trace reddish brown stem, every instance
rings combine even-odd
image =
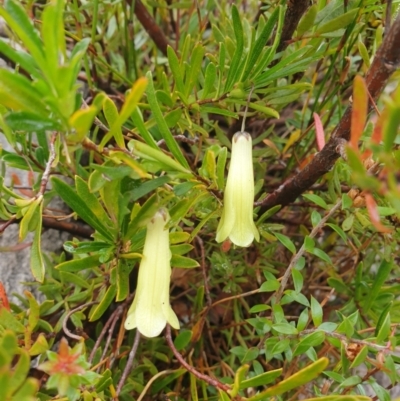
[[[134,3],[134,11],[136,16],[144,28],[156,45],[159,50],[166,56],[169,43],[163,32],[160,28],[156,23],[146,8],[140,0],[127,0],[128,4],[132,6]]]
[[[203,374],[199,372],[192,366],[187,363],[182,356],[175,347],[175,346],[172,340],[171,332],[171,328],[167,323],[166,329],[166,333],[165,335],[168,345],[179,362],[182,366],[199,379],[204,381],[210,385],[215,387],[226,392],[232,389],[227,385],[207,375]]]
[[[350,104],[346,110],[341,120],[334,130],[330,139],[322,150],[313,159],[305,168],[282,184],[279,188],[269,195],[266,199],[258,204],[262,206],[260,212],[262,213],[276,205],[280,205],[285,206],[292,202],[312,185],[321,177],[332,168],[337,159],[340,155],[340,150],[343,141],[349,141],[352,109]],[[367,74],[366,81],[370,97],[373,101],[377,100],[392,74],[400,64],[400,14],[394,22],[377,53]],[[369,113],[373,108],[373,102],[369,101]]]

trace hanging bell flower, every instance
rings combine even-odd
[[[253,220],[254,184],[254,179],[252,155],[252,140],[250,135],[245,132],[237,132],[233,137],[231,159],[226,186],[224,194],[224,202],[222,216],[217,229],[216,242],[223,242],[229,237],[232,243],[238,246],[245,247],[250,246],[254,238],[259,242],[259,233]]]
[[[177,317],[170,304],[169,297],[169,291],[171,271],[170,261],[171,259],[171,252],[169,246],[169,232],[165,227],[170,217],[166,209],[160,209],[154,216],[148,224],[142,258],[139,269],[137,286],[134,300],[129,310],[125,323],[125,328],[129,330],[137,328],[141,334],[147,337],[157,337],[168,323],[175,329],[179,329],[180,325]]]

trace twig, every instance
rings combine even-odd
[[[47,161],[45,169],[43,173],[39,190],[38,195],[44,195],[49,178],[51,170],[51,168],[56,156],[55,148],[54,144],[56,140],[58,133],[54,132],[51,137],[50,142],[50,149],[49,160]]]
[[[43,226],[47,228],[51,228],[70,233],[70,234],[90,239],[94,231],[90,226],[82,225],[76,222],[72,222],[60,221],[55,218],[43,217],[42,222]]]
[[[393,351],[389,349],[387,345],[383,346],[383,345],[376,344],[365,340],[356,339],[352,338],[348,338],[346,335],[334,332],[330,332],[316,328],[314,329],[308,329],[304,330],[299,333],[300,336],[307,335],[316,332],[324,332],[327,336],[331,337],[336,338],[347,344],[352,344],[352,343],[370,347],[378,351],[384,351],[389,354],[397,356],[400,350],[400,347],[396,347]]]
[[[282,184],[282,185],[259,204],[262,206],[259,213],[261,214],[276,205],[280,205],[285,206],[292,202],[305,191],[309,188],[321,177],[332,168],[339,156],[339,153],[337,148],[341,141],[348,141],[350,133],[352,108],[350,104],[346,110],[338,125],[335,128],[329,140],[321,152],[317,153],[313,159],[305,168]],[[374,58],[366,77],[366,81],[367,87],[372,99],[377,100],[400,61],[400,18],[399,14],[384,39]],[[372,101],[369,104],[369,111],[373,109]]]
[[[16,222],[16,220],[17,220],[15,216],[12,217],[6,222],[1,226],[0,227],[0,234],[1,234],[5,231],[8,226]]]
[[[310,0],[297,0],[295,1],[289,1],[287,7],[285,15],[283,27],[279,45],[278,44],[277,52],[283,51],[287,47],[292,36],[295,31],[302,16],[310,6]]]
[[[195,139],[189,138],[185,137],[187,136],[181,135],[175,135],[174,138],[175,139],[178,141],[192,145],[196,144],[199,140],[198,138],[193,138]],[[160,147],[165,144],[165,140],[163,139],[162,139],[157,142],[157,145]]]
[[[296,254],[292,259],[287,269],[284,274],[283,278],[282,278],[280,286],[276,293],[275,302],[279,303],[291,274],[292,270],[296,265],[298,261],[305,251],[305,244],[303,244],[299,250]],[[340,208],[342,204],[342,200],[340,199],[325,216],[321,219],[319,223],[314,227],[309,236],[310,238],[314,238],[330,217]]]
[[[192,366],[187,363],[182,356],[177,350],[172,340],[171,333],[171,328],[169,324],[167,324],[166,329],[166,333],[165,335],[168,345],[179,362],[184,368],[199,379],[204,381],[210,385],[226,392],[232,389],[231,387],[207,375],[203,374],[199,372]]]
[[[195,237],[198,243],[200,248],[201,258],[201,265],[203,277],[205,291],[207,302],[207,307],[211,307],[212,303],[212,300],[208,283],[208,279],[206,269],[206,262],[204,244],[202,240],[199,236]]]
[[[116,389],[117,396],[119,395],[126,380],[132,368],[133,363],[138,347],[140,340],[141,335],[139,331],[139,330],[136,329],[136,333],[133,345],[131,350],[124,370],[120,380],[118,384],[117,391]]]
[[[154,381],[158,378],[162,376],[168,374],[176,372],[174,371],[176,370],[172,370],[168,369],[170,370],[166,370],[159,372],[150,379],[146,384],[146,385],[139,396],[136,401],[141,401],[144,397]]]
[[[65,317],[62,324],[63,330],[66,335],[67,336],[71,338],[79,341],[84,340],[84,337],[73,334],[67,327],[67,324],[69,319],[71,315],[89,306],[100,303],[97,301],[91,301],[93,302],[86,303],[80,306],[69,311]]]
[[[384,34],[387,35],[390,29],[391,18],[392,4],[392,0],[387,0],[386,3],[385,21],[385,25]]]
[[[112,337],[116,324],[118,321],[123,311],[123,308],[118,308],[116,312],[118,313],[113,313],[113,317],[110,329],[108,331],[108,336],[100,360],[102,360],[104,359],[107,352],[109,346],[111,342]]]
[[[125,307],[127,303],[131,302],[134,294],[131,294],[124,302],[123,304],[119,305],[117,309],[112,313],[110,317],[107,321],[102,330],[95,343],[88,360],[91,363],[97,350],[100,346],[100,344],[104,337],[109,327],[113,322],[116,315],[118,315],[118,317]]]
[[[156,45],[159,50],[166,56],[169,43],[163,32],[159,26],[154,20],[143,4],[140,0],[127,0],[127,3],[134,6],[134,11],[136,16],[144,28]]]

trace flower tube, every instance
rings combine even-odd
[[[222,242],[228,238],[237,246],[246,247],[250,246],[254,239],[259,240],[259,233],[253,220],[254,186],[254,179],[252,155],[252,141],[250,135],[245,132],[237,132],[233,137],[230,167],[229,168],[227,182],[224,194],[224,202],[222,216],[217,229],[216,242]]]
[[[141,334],[147,337],[157,337],[168,323],[175,329],[179,329],[180,325],[177,316],[170,306],[169,295],[169,291],[171,271],[170,261],[171,257],[171,252],[169,246],[169,232],[165,227],[169,219],[169,215],[166,209],[160,209],[154,216],[148,224],[142,258],[139,269],[137,286],[134,300],[129,310],[125,323],[125,328],[129,330],[137,328]]]

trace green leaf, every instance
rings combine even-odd
[[[9,311],[5,308],[3,307],[1,308],[0,309],[0,327],[4,328],[5,329],[11,330],[16,333],[23,333],[26,331],[26,327],[15,316]]]
[[[309,309],[307,308],[305,308],[301,313],[298,320],[297,328],[299,332],[304,330],[306,327],[308,323],[309,317]]]
[[[158,150],[158,146],[154,139],[147,129],[143,121],[143,118],[138,107],[131,113],[131,118],[134,124],[142,137],[147,144],[151,147]]]
[[[371,397],[366,396],[356,395],[332,395],[330,396],[321,396],[314,398],[306,399],[303,401],[372,401]]]
[[[280,11],[280,7],[275,7],[267,22],[264,26],[253,47],[246,63],[246,67],[242,75],[241,81],[243,82],[247,80],[251,71],[254,67],[261,54],[263,49],[266,45],[273,31],[273,29],[278,19]]]
[[[317,195],[313,194],[303,194],[302,196],[307,199],[324,209],[326,210],[328,209],[328,205],[326,203],[322,198]]]
[[[303,286],[304,279],[302,273],[299,271],[295,269],[293,269],[291,273],[295,290],[296,292],[300,292]]]
[[[384,308],[379,317],[375,330],[376,341],[379,343],[386,340],[387,339],[389,335],[391,330],[391,326],[390,311],[393,305],[393,301],[392,301]]]
[[[4,69],[0,69],[0,103],[10,109],[16,111],[25,111],[43,117],[47,117],[48,113],[46,110],[46,106],[43,102],[43,98],[32,86],[31,81],[19,74]]]
[[[190,95],[196,84],[201,70],[201,66],[205,52],[205,48],[201,44],[197,44],[194,48],[192,52],[190,62],[190,66],[186,72],[185,89],[185,96],[187,97]]]
[[[191,330],[182,330],[177,336],[174,341],[174,344],[177,350],[180,351],[182,350],[190,343],[193,333]]]
[[[325,357],[319,359],[315,362],[304,368],[300,370],[286,379],[280,382],[276,385],[269,388],[252,397],[248,398],[248,401],[256,401],[265,400],[270,397],[279,395],[301,386],[313,380],[328,366],[329,360]]]
[[[323,317],[323,311],[321,306],[317,300],[312,296],[311,297],[311,314],[313,322],[315,327],[317,327],[322,323]]]
[[[37,212],[39,217],[38,219],[38,223],[35,230],[34,238],[32,244],[30,256],[30,264],[32,273],[35,279],[40,282],[43,282],[44,278],[45,270],[45,266],[41,249],[41,240],[42,222],[43,206],[43,202],[41,202],[40,207],[36,210],[36,214]]]
[[[111,127],[115,124],[117,123],[119,116],[118,110],[113,101],[107,96],[104,98],[103,105],[103,112],[106,119],[109,127]],[[121,126],[116,126],[114,131],[114,135],[120,139],[121,137],[122,139],[122,133]]]
[[[92,211],[88,205],[84,202],[70,186],[58,178],[52,177],[52,183],[54,188],[59,195],[68,206],[75,212],[87,223],[100,233],[103,237],[113,242],[113,236],[109,229],[105,226],[102,223]]]
[[[160,132],[167,146],[172,153],[184,168],[189,169],[189,166],[181,151],[181,150],[171,133],[166,123],[157,100],[154,88],[153,79],[150,70],[146,75],[148,82],[147,94],[148,98],[149,105],[153,114],[154,119],[158,126]]]
[[[88,241],[80,242],[66,241],[63,246],[66,251],[73,254],[78,254],[94,252],[98,252],[108,248],[111,246],[109,243],[98,241]]]
[[[69,140],[76,142],[82,142],[88,133],[93,123],[95,116],[98,114],[99,110],[95,105],[92,105],[84,109],[80,109],[76,111],[70,116],[69,121],[70,128],[72,129],[72,133],[68,137]]]
[[[328,226],[334,230],[343,240],[344,241],[347,243],[347,237],[345,233],[340,227],[335,224],[330,223],[326,223],[326,226]]]
[[[89,256],[85,258],[72,260],[64,262],[61,263],[56,266],[56,268],[62,271],[69,272],[78,272],[85,269],[98,267],[100,263],[99,262],[99,256],[97,255],[92,255],[94,256]]]
[[[117,286],[116,301],[119,302],[125,300],[129,294],[129,275],[133,268],[133,264],[128,265],[125,261],[120,259],[117,266],[117,283],[116,281]]]
[[[4,119],[9,128],[15,131],[38,132],[49,130],[60,130],[64,127],[54,118],[49,118],[38,115],[31,112],[23,111],[19,111],[17,112],[11,112],[6,115]]]
[[[203,89],[201,97],[202,100],[206,98],[208,94],[213,93],[215,88],[215,84],[217,72],[215,64],[211,61],[206,67],[204,83]]]
[[[325,333],[320,331],[317,331],[306,336],[299,342],[295,350],[294,351],[293,356],[301,355],[307,352],[309,348],[318,346],[319,345],[323,343],[325,339]]]
[[[282,375],[282,373],[283,369],[281,367],[280,369],[272,370],[261,374],[246,380],[245,380],[240,383],[240,390],[250,387],[254,387],[263,386],[268,384],[272,382],[278,377]]]
[[[269,279],[262,284],[259,290],[261,292],[271,292],[275,291],[280,288],[280,283],[278,280],[274,279]]]
[[[236,45],[234,54],[231,61],[225,85],[224,89],[225,93],[230,92],[233,86],[237,79],[241,74],[241,69],[238,67],[241,65],[241,61],[243,53],[244,43],[243,26],[242,28],[241,18],[237,8],[234,3],[232,6],[232,20],[236,41]],[[242,63],[242,69],[244,66]]]
[[[297,37],[300,37],[313,28],[314,22],[318,11],[318,7],[316,3],[308,9],[301,19],[297,27]]]
[[[183,74],[182,74],[178,58],[177,57],[174,50],[171,46],[167,46],[167,55],[169,63],[170,68],[175,81],[175,84],[178,91],[183,94],[185,93],[185,87],[183,81]]]
[[[166,170],[179,171],[185,173],[191,174],[190,170],[187,169],[170,157],[165,154],[161,151],[153,148],[146,144],[132,139],[129,143],[129,146],[134,154],[145,159],[150,160],[154,160],[160,162]]]
[[[320,35],[332,32],[341,29],[345,28],[354,21],[356,16],[357,16],[359,9],[355,8],[333,19],[319,27],[316,32],[317,35]]]
[[[100,303],[91,310],[89,316],[89,321],[92,322],[97,320],[102,316],[109,306],[114,299],[116,295],[117,292],[116,285],[112,284],[113,285],[110,285],[106,292],[104,296],[100,297]]]
[[[38,71],[37,66],[34,60],[31,55],[23,51],[19,51],[15,49],[3,40],[0,39],[0,54],[2,54],[15,63],[19,65],[22,69],[26,71],[33,77],[37,78],[38,80],[41,76]]]
[[[172,178],[167,175],[163,175],[165,176],[158,177],[152,180],[146,181],[137,187],[134,188],[132,200],[135,201],[139,199],[170,181],[171,179]]]
[[[368,312],[375,300],[379,294],[384,283],[388,277],[391,271],[393,266],[393,262],[391,261],[382,260],[382,261],[372,285],[371,291],[366,299],[364,309],[364,313]]]
[[[93,213],[100,221],[106,225],[110,231],[113,227],[113,223],[110,218],[105,211],[103,207],[98,199],[94,194],[89,191],[88,185],[81,177],[77,176],[75,178],[75,185],[77,193],[80,199],[84,202],[86,206],[88,206]]]
[[[295,246],[290,239],[286,236],[280,233],[274,232],[275,237],[293,254],[297,253],[296,252],[296,250]]]
[[[240,389],[240,384],[244,379],[245,375],[246,376],[249,369],[249,365],[246,364],[241,366],[237,370],[235,374],[234,381],[232,388],[228,392],[231,397],[231,398],[235,398],[238,394]]]
[[[181,268],[194,268],[199,267],[199,263],[193,259],[179,255],[177,255],[173,254],[171,260],[171,266]]]
[[[279,333],[290,335],[294,335],[298,333],[298,331],[295,327],[288,323],[277,323],[272,326],[273,329]]]
[[[41,215],[37,213],[39,207],[43,199],[44,198],[40,197],[31,202],[23,216],[20,222],[19,235],[19,241],[21,242],[25,239],[28,232],[29,231],[33,231],[35,229],[39,219],[41,219]],[[33,230],[31,228],[33,223]]]
[[[89,283],[84,279],[76,274],[74,274],[70,272],[63,270],[65,271],[60,271],[61,282],[65,284],[70,283],[74,283],[77,287],[82,288],[86,288],[86,289],[90,287]]]
[[[367,346],[363,346],[353,361],[350,366],[350,369],[356,368],[358,366],[364,363],[366,359],[368,356],[368,348]]]
[[[29,52],[43,71],[46,65],[43,48],[43,44],[37,32],[34,28],[27,14],[20,4],[12,0],[8,0],[4,2],[3,7],[0,7],[0,15],[4,18],[8,25],[19,37],[29,51]]]
[[[182,231],[175,231],[177,232],[172,232],[169,234],[170,244],[172,245],[182,243],[188,241],[189,237],[190,239],[190,234],[186,232]]]
[[[44,44],[45,55],[48,71],[49,69],[49,75],[53,78],[53,82],[57,85],[56,78],[57,80],[57,72],[60,56],[65,57],[66,54],[63,17],[64,5],[64,0],[57,0],[49,3],[47,5],[44,9],[42,16],[42,20],[41,31]]]

